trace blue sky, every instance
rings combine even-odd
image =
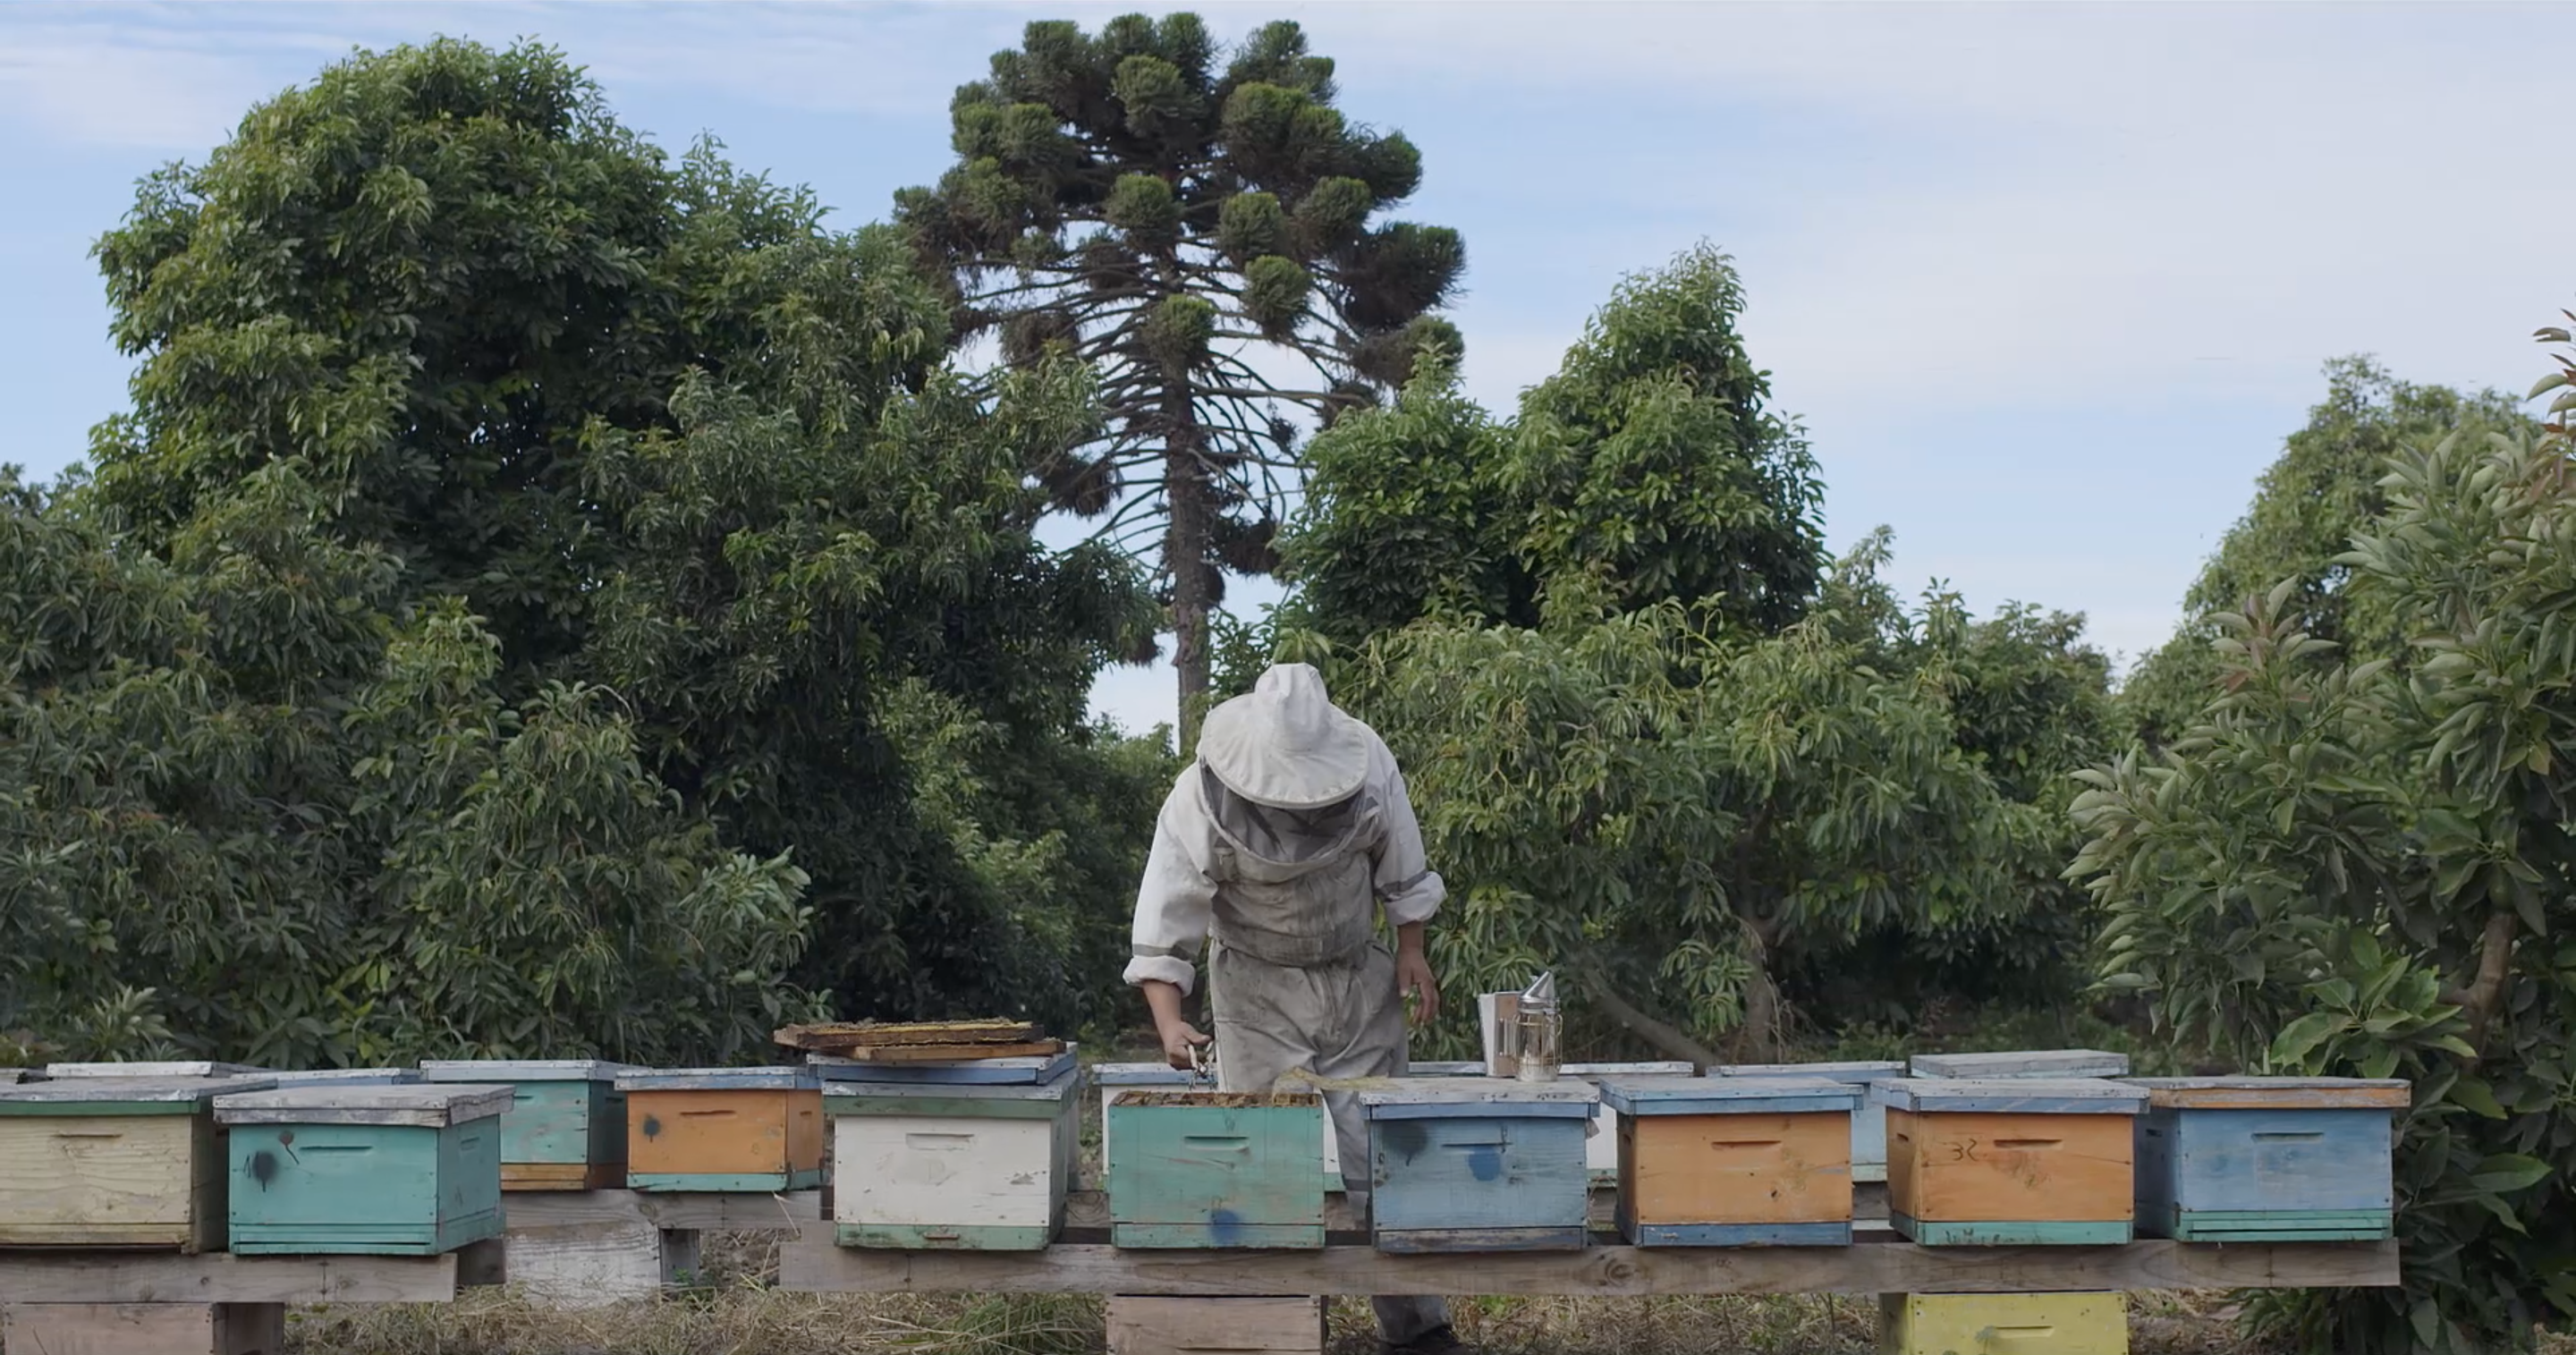
[[[1425,152],[1427,183],[1406,215],[1462,229],[1472,262],[1460,305],[1470,389],[1498,408],[1545,374],[1618,278],[1706,238],[1736,255],[1750,294],[1745,333],[1783,408],[1806,422],[1828,483],[1828,534],[1839,548],[1881,523],[1894,527],[1900,583],[1947,582],[1981,610],[2015,599],[2086,613],[2102,647],[2131,659],[2170,631],[2183,589],[2320,388],[2325,358],[2366,351],[2411,380],[2524,388],[2547,364],[2526,336],[2576,293],[2576,184],[2558,171],[2560,61],[2576,9],[2537,6],[1400,4],[1199,4],[1222,36],[1293,16],[1338,63],[1346,111],[1407,132]],[[439,35],[550,40],[591,68],[625,121],[673,148],[712,130],[741,164],[812,185],[848,225],[881,216],[894,189],[933,179],[946,160],[946,98],[1033,16],[1100,20],[1138,5],[293,4],[14,5],[0,13],[0,393],[12,417],[0,458],[48,474],[80,456],[91,424],[120,407],[127,364],[110,347],[88,243],[120,217],[139,174],[216,145],[249,105],[349,51]],[[1170,679],[1160,668],[1105,674],[1093,701],[1135,728],[1170,716]]]

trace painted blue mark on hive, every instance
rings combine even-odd
[[[1217,1208],[1210,1211],[1209,1220],[1212,1243],[1219,1248],[1241,1245],[1243,1237],[1242,1219],[1235,1209]]]
[[[1471,1147],[1468,1156],[1468,1167],[1474,1179],[1481,1182],[1489,1182],[1499,1178],[1503,1170],[1502,1156],[1499,1145]]]

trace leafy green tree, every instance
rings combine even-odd
[[[2228,680],[2182,739],[2093,772],[2075,810],[2089,840],[2071,869],[2109,909],[2104,983],[2143,995],[2165,1028],[2265,1071],[2408,1077],[2416,1091],[2398,1148],[2399,1236],[2407,1261],[2403,1291],[2272,1295],[2248,1306],[2258,1325],[2293,1335],[2306,1350],[2457,1353],[2530,1348],[2534,1322],[2575,1319],[2576,1165],[2575,960],[2564,941],[2576,895],[2576,852],[2565,830],[2576,806],[2576,500],[2565,436],[2462,431],[2429,448],[2396,450],[2382,510],[2339,561],[2381,601],[2415,658],[2345,658],[2304,626],[2298,576],[2217,623]]]
[[[1864,945],[1947,949],[1965,971],[2041,905],[2081,911],[2053,875],[2065,854],[2063,773],[2097,756],[2106,701],[2102,660],[2078,646],[2078,622],[2018,609],[1979,623],[1945,595],[1908,608],[1880,580],[1884,535],[1821,572],[1814,467],[1793,426],[1772,413],[1733,328],[1742,293],[1724,256],[1703,248],[1622,286],[1555,377],[1530,391],[1516,420],[1499,425],[1459,395],[1446,362],[1426,361],[1392,408],[1349,415],[1314,443],[1310,501],[1286,547],[1298,591],[1272,619],[1272,637],[1230,636],[1235,668],[1266,649],[1326,662],[1337,697],[1380,728],[1404,763],[1434,860],[1454,889],[1451,922],[1433,933],[1444,975],[1466,988],[1518,985],[1534,967],[1560,967],[1579,983],[1587,1032],[1703,1060],[1721,1040],[1747,1053],[1775,1052],[1793,1024],[1785,994],[1849,1000],[1820,979]]]
[[[1731,262],[1704,245],[1653,271],[1626,279],[1552,377],[1525,393],[1517,421],[1498,426],[1456,390],[1454,364],[1435,357],[1392,410],[1342,423],[1312,446],[1312,507],[1285,544],[1307,622],[1345,643],[1432,614],[1536,626],[1547,582],[1577,576],[1599,580],[1611,604],[1629,610],[1672,599],[1704,608],[1722,623],[1773,632],[1797,620],[1814,595],[1824,559],[1817,520],[1823,489],[1800,431],[1767,407],[1767,375],[1752,366],[1735,327],[1745,299]]]
[[[292,549],[359,563],[280,572],[335,583],[320,595],[267,587],[212,613],[245,637],[221,657],[170,644],[204,684],[325,724],[369,719],[452,760],[444,769],[340,768],[345,785],[242,756],[203,773],[216,803],[314,802],[319,828],[256,849],[349,841],[383,888],[440,898],[430,917],[529,937],[526,951],[332,913],[331,896],[361,887],[327,870],[264,887],[247,927],[375,926],[389,949],[420,941],[440,958],[385,971],[468,1010],[466,1040],[532,1040],[536,1023],[496,1033],[485,1014],[530,996],[505,975],[595,974],[610,953],[570,932],[609,881],[639,890],[615,965],[645,976],[702,927],[741,934],[742,992],[671,996],[673,1038],[711,1058],[780,991],[827,988],[851,1015],[1006,1009],[1070,1026],[1099,1016],[1115,988],[1115,940],[1151,816],[1132,812],[1156,758],[1083,721],[1090,672],[1152,632],[1152,606],[1125,561],[1104,549],[1051,554],[1031,534],[1046,502],[1022,470],[1099,426],[1093,388],[1073,364],[1049,359],[974,381],[947,369],[948,310],[895,227],[826,232],[812,197],[733,170],[705,144],[675,164],[615,123],[597,90],[552,51],[443,42],[355,57],[256,109],[209,159],[146,180],[130,220],[100,243],[120,342],[139,357],[132,413],[101,428],[95,480],[67,507],[107,554],[187,592],[231,557],[190,543],[252,528],[249,484],[298,484]],[[336,982],[342,1023],[410,1048],[396,991],[365,975]],[[236,990],[202,965],[172,970],[158,1001],[230,1007]],[[784,936],[726,919],[754,897],[812,918]],[[27,604],[77,635],[109,625],[56,596]],[[421,709],[367,704],[369,685],[402,681],[439,698]],[[569,857],[512,855],[507,833],[543,831]],[[209,1010],[172,1027],[209,1041],[238,1026]],[[532,800],[548,775],[565,779],[560,804]],[[282,962],[260,972],[292,987],[308,981]],[[714,870],[737,852],[769,875]],[[273,1009],[315,1010],[299,986]]]
[[[2211,616],[2242,611],[2284,579],[2296,582],[2285,605],[2304,633],[2360,657],[2395,657],[2404,646],[2388,604],[2341,560],[2354,537],[2387,506],[2381,481],[2391,457],[2409,446],[2427,445],[2455,431],[2531,429],[2510,398],[2492,390],[2472,394],[2400,381],[2367,357],[2345,357],[2326,364],[2328,392],[2260,479],[2251,507],[2222,540],[2183,600],[2187,619],[2166,644],[2146,657],[2124,683],[2122,703],[2140,732],[2153,742],[2174,738],[2193,725],[2217,688],[2223,666],[2212,644],[2222,634]]]
[[[1064,352],[1101,367],[1105,422],[1098,437],[1031,462],[1059,509],[1106,520],[1100,534],[1155,560],[1168,595],[1186,743],[1208,683],[1207,618],[1222,600],[1224,572],[1269,573],[1275,524],[1297,480],[1300,421],[1327,422],[1402,382],[1426,337],[1456,345],[1455,329],[1432,316],[1464,270],[1463,245],[1454,230],[1380,218],[1420,185],[1421,155],[1406,138],[1353,125],[1337,108],[1332,60],[1311,54],[1297,24],[1273,22],[1222,54],[1196,14],[1116,17],[1091,36],[1070,22],[1031,23],[1020,48],[995,54],[989,78],[960,87],[952,107],[957,164],[933,187],[898,194],[898,210],[932,265],[952,280],[959,341],[991,337],[1012,364]]]
[[[0,475],[0,1032],[0,1054],[78,1058],[173,1053],[313,1066],[461,1053],[525,1056],[594,1053],[646,1060],[722,1059],[759,1048],[774,1023],[815,1009],[784,977],[804,941],[803,875],[786,861],[729,853],[638,764],[631,727],[598,689],[554,685],[514,706],[496,692],[497,641],[452,601],[402,621],[391,612],[398,571],[380,550],[339,545],[318,529],[329,500],[282,465],[198,506],[166,559],[125,547],[80,495],[62,503]]]

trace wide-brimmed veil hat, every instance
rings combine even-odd
[[[1368,771],[1370,740],[1364,724],[1330,703],[1320,672],[1309,664],[1293,663],[1272,666],[1259,678],[1251,692],[1219,704],[1206,717],[1198,744],[1199,758],[1228,789],[1254,803],[1281,809],[1312,809],[1336,803],[1359,791]]]

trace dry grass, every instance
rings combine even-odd
[[[1093,1296],[917,1296],[800,1294],[773,1290],[775,1242],[755,1234],[709,1236],[702,1285],[664,1298],[575,1311],[547,1309],[508,1291],[472,1291],[453,1304],[315,1308],[293,1314],[290,1344],[304,1355],[988,1355],[1087,1355],[1102,1348],[1102,1300]],[[1876,1304],[1864,1297],[1804,1295],[1614,1300],[1475,1298],[1452,1303],[1460,1334],[1493,1355],[1866,1355],[1875,1349]],[[2141,1295],[2132,1300],[2133,1355],[2216,1355],[2248,1351],[2217,1295]],[[1368,1355],[1376,1349],[1368,1306],[1345,1298],[1332,1306],[1333,1355]]]

